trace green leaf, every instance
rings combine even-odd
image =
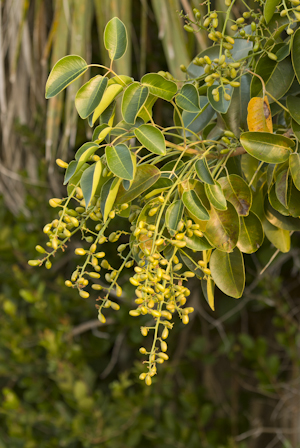
[[[250,189],[246,182],[239,176],[234,174],[228,175],[230,176],[220,178],[219,181],[226,199],[228,201],[232,203],[239,215],[243,216],[247,216],[251,207],[252,203],[252,194]]]
[[[269,163],[281,163],[285,161],[289,158],[291,149],[295,144],[292,140],[288,138],[281,135],[277,135],[266,132],[246,132],[240,135],[240,140],[242,145],[247,152],[249,154],[261,161]]]
[[[75,173],[78,163],[79,162],[74,160],[70,162],[66,170],[64,178],[64,183],[62,184],[66,185],[71,178]]]
[[[291,116],[292,116],[293,120],[295,120],[299,125],[300,123],[300,116],[299,103],[300,99],[297,97],[293,96],[289,96],[288,95],[286,104]]]
[[[291,243],[290,232],[286,230],[276,227],[270,223],[267,219],[264,219],[262,223],[265,234],[268,240],[279,250],[284,253],[285,253],[289,252]]]
[[[122,86],[125,86],[131,84],[133,81],[134,83],[134,78],[130,77],[126,75],[120,75],[112,77],[108,81],[108,86],[112,85],[113,84],[118,84]]]
[[[179,223],[182,218],[184,209],[184,205],[182,201],[180,200],[176,200],[178,201],[173,202],[168,208],[166,212],[165,219],[166,225],[171,235],[174,236],[177,231],[177,227]]]
[[[227,208],[227,202],[223,192],[221,186],[217,181],[214,185],[205,184],[205,192],[209,201],[213,206],[215,208],[219,210],[226,210]]]
[[[205,56],[205,55],[209,56],[211,60],[216,59],[214,58],[219,58],[220,49],[220,45],[215,45],[210,47],[209,47],[204,50],[197,55],[198,58],[201,58]],[[187,69],[187,71],[191,78],[197,78],[203,75],[204,75],[204,68],[205,67],[196,65],[191,62]]]
[[[296,121],[292,119],[292,121],[291,126],[294,133],[298,140],[299,142],[300,140],[300,123],[299,125]]]
[[[250,100],[250,92],[251,74],[244,74],[240,79],[240,87],[233,89],[231,101],[230,105],[226,114],[223,114],[222,117],[228,129],[234,133],[238,138],[240,134],[240,128],[247,131],[247,106]]]
[[[67,189],[68,195],[69,195],[73,192],[74,188],[75,187],[76,187],[80,180],[84,171],[91,166],[85,162],[81,167],[79,171],[78,171],[69,179]]]
[[[179,107],[184,110],[191,112],[199,112],[200,107],[199,106],[199,97],[198,92],[194,85],[190,84],[185,84],[181,89],[176,96],[176,102],[178,106]]]
[[[223,211],[212,208],[209,213],[210,213],[210,219],[207,223],[205,232],[205,236],[211,244],[219,249],[219,250],[227,252],[231,252],[237,244],[239,233],[239,218],[237,213],[234,207],[228,202],[228,206],[227,210]]]
[[[116,199],[116,203],[120,204],[130,202],[134,199],[140,195],[158,180],[160,176],[160,170],[153,165],[145,164],[146,165],[138,166],[137,168],[135,177],[129,190],[126,191],[121,185]]]
[[[182,195],[182,201],[189,212],[190,213],[198,219],[202,221],[207,221],[211,218],[210,217],[208,212],[202,203],[198,196],[194,190],[188,190],[190,191],[185,191]]]
[[[171,101],[177,91],[177,85],[172,81],[167,80],[160,75],[155,73],[149,73],[142,77],[141,81],[143,85],[149,88],[149,92],[153,95],[157,97],[161,98],[167,101]]]
[[[290,214],[288,209],[282,205],[283,204],[279,201],[277,196],[275,192],[275,184],[273,184],[268,194],[268,198],[271,205],[271,206],[281,214],[287,216],[291,215]]]
[[[142,145],[146,147],[150,152],[160,155],[166,155],[166,146],[164,137],[161,131],[153,126],[151,125],[145,124],[134,130],[135,135]]]
[[[259,165],[259,161],[248,153],[241,155],[241,168],[245,178],[248,183],[249,184],[257,170]],[[253,183],[252,182],[253,188],[256,188],[258,178],[257,174],[256,176]]]
[[[157,195],[163,191],[167,190],[173,185],[173,181],[170,179],[162,177],[160,177],[145,193],[144,199],[149,199],[152,197]]]
[[[102,170],[102,164],[100,159],[98,161],[85,170],[81,178],[80,184],[85,202],[87,209],[90,203],[90,202],[94,196],[99,182]]]
[[[290,155],[289,160],[289,166],[291,174],[294,184],[299,191],[300,189],[300,154],[298,153],[294,153]]]
[[[267,25],[268,24],[276,10],[277,5],[280,3],[280,0],[266,0],[264,8],[264,17],[266,21]]]
[[[254,71],[264,80],[266,89],[275,99],[280,99],[289,89],[293,81],[295,75],[289,57],[279,62],[271,60],[268,56],[262,56],[259,60]],[[261,97],[263,93],[261,80],[258,77],[254,76],[251,83],[251,97]],[[268,97],[270,104],[273,102],[272,98]]]
[[[123,86],[122,86],[118,84],[113,84],[109,86],[108,86],[103,94],[102,98],[100,102],[94,111],[94,112],[92,116],[92,126],[95,122],[106,109],[111,105],[118,94],[123,91]]]
[[[134,176],[134,168],[131,156],[131,152],[125,144],[120,144],[115,146],[106,146],[105,152],[108,166],[111,171],[119,178],[129,180],[133,180]]]
[[[101,212],[103,216],[103,219],[104,223],[105,223],[111,210],[112,210],[119,188],[121,181],[121,179],[117,178],[110,178],[103,186],[101,190],[100,199],[100,204]]]
[[[101,100],[107,85],[107,78],[97,75],[81,87],[77,93],[75,99],[75,105],[77,110],[80,117],[84,119],[88,117],[95,109],[98,105]]]
[[[208,250],[212,248],[212,246],[207,240],[203,235],[203,237],[199,237],[194,235],[192,237],[188,237],[186,234],[183,239],[187,244],[186,246],[194,251],[199,251]]]
[[[225,93],[222,87],[219,88],[219,100],[218,102],[214,100],[212,92],[218,86],[214,85],[213,85],[208,88],[207,96],[209,101],[209,102],[214,110],[222,114],[224,114],[227,112],[231,102],[231,98],[229,101],[224,98],[224,93]],[[231,97],[233,88],[229,85],[225,87],[226,89],[226,93],[228,93]]]
[[[298,28],[293,37],[292,51],[291,52],[292,58],[292,62],[293,66],[297,79],[300,85],[300,50],[299,52],[300,44],[300,29]]]
[[[196,263],[201,260],[202,260],[202,252],[195,252],[186,246],[184,249],[180,249],[179,252],[180,257],[182,261],[190,271],[194,272],[196,276],[200,279],[204,278],[203,277],[203,273],[198,264]]]
[[[262,224],[259,218],[251,211],[247,217],[240,216],[240,229],[239,238],[237,244],[237,246],[242,252],[250,254],[256,252],[263,242],[264,234]]]
[[[157,100],[157,97],[151,94],[149,94],[147,99],[141,110],[139,111],[138,116],[139,117],[146,123],[152,118],[152,110],[153,106]]]
[[[212,277],[218,288],[227,295],[236,298],[240,298],[243,293],[245,285],[245,274],[243,256],[239,249],[235,248],[232,253],[226,253],[216,249],[212,254],[210,260],[210,268]]]
[[[288,170],[283,170],[278,176],[275,185],[275,192],[278,199],[281,204],[286,208],[287,208],[287,204],[288,184]]]
[[[88,161],[90,157],[94,154],[99,147],[99,145],[93,142],[88,142],[84,144],[77,150],[77,151],[75,155],[75,160],[78,161],[77,166],[74,172],[75,175],[80,169],[84,163]]]
[[[183,123],[185,128],[193,132],[197,133],[203,130],[207,125],[211,121],[215,114],[214,110],[208,102],[207,97],[202,97],[200,99],[200,103],[201,111],[197,113],[193,113],[185,111],[183,111],[182,116]]]
[[[109,21],[106,26],[104,32],[104,43],[105,47],[108,51],[109,57],[112,61],[120,59],[126,51],[128,42],[126,28],[122,21],[119,18],[115,17]]]
[[[131,138],[135,136],[134,131],[137,127],[139,127],[144,124],[144,121],[140,118],[138,116],[134,125],[127,123],[123,120],[121,120],[118,124],[112,128],[111,135],[114,136],[122,136],[126,135],[126,138]]]
[[[204,157],[196,161],[195,168],[198,178],[203,182],[212,185],[215,183],[213,179],[208,166],[207,161],[205,157]]]
[[[287,196],[287,206],[290,213],[293,217],[300,217],[300,192],[295,186],[291,178],[289,178],[289,182]]]
[[[265,204],[265,215],[268,221],[274,226],[284,230],[293,231],[300,230],[300,219],[288,216],[284,216],[282,215],[271,206],[269,202],[266,197]]]
[[[121,110],[122,108],[122,114],[125,121],[130,124],[134,124],[137,116],[141,108],[147,99],[149,92],[148,88],[144,86],[141,86],[138,82],[134,82],[134,83],[128,86],[125,91],[123,96]]]
[[[233,59],[238,61],[239,60],[247,57],[250,51],[252,50],[253,46],[253,42],[249,39],[241,39],[237,38],[236,40],[235,38],[235,44],[234,42],[233,47],[230,51],[231,53],[231,57],[230,59],[226,58],[226,62],[231,62],[231,58]],[[246,24],[245,28],[244,28],[247,34],[253,34],[251,31],[251,26]]]
[[[88,66],[85,60],[79,56],[75,55],[69,55],[59,60],[54,66],[47,80],[46,87],[46,95],[45,93],[46,100],[55,96],[85,72],[88,70]]]
[[[92,140],[98,144],[99,144],[105,139],[112,129],[113,128],[109,126],[105,123],[103,123],[95,128],[93,133]]]

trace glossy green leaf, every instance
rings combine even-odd
[[[239,215],[243,216],[247,216],[251,207],[252,203],[252,194],[250,189],[246,182],[239,176],[234,174],[228,175],[230,176],[220,178],[218,181],[222,188],[226,200],[232,203]]]
[[[300,85],[300,50],[299,52],[300,44],[300,29],[298,28],[293,37],[292,51],[291,52],[292,58],[292,62],[293,66],[297,79]]]
[[[148,88],[144,86],[141,86],[137,81],[127,87],[123,95],[122,104],[121,108],[123,117],[126,122],[130,124],[134,124],[137,116],[141,108],[147,99],[149,92]]]
[[[281,214],[285,216],[289,216],[290,213],[289,212],[287,208],[283,206],[281,202],[279,201],[275,191],[275,184],[273,184],[269,192],[268,193],[268,198],[271,205],[271,206]]]
[[[207,223],[205,234],[205,236],[211,244],[219,249],[219,250],[227,252],[231,252],[237,244],[239,233],[239,218],[237,213],[235,209],[229,202],[227,210],[223,211],[212,208],[209,213],[210,215],[210,219]]]
[[[145,124],[134,130],[135,135],[142,145],[146,147],[150,151],[156,154],[161,155],[166,155],[166,146],[164,137],[161,131],[153,126],[151,125]]]
[[[146,164],[141,166],[137,167],[136,174],[131,186],[129,190],[126,191],[121,185],[116,199],[116,203],[120,204],[130,202],[141,194],[150,187],[159,179],[160,175],[160,170],[152,165]]]
[[[271,206],[269,202],[266,197],[265,204],[265,215],[267,219],[273,226],[278,227],[281,229],[291,231],[300,230],[300,219],[288,216],[284,216],[282,215]]]
[[[75,104],[77,111],[81,118],[85,119],[93,112],[98,105],[101,100],[107,85],[107,78],[97,75],[81,87],[77,93],[75,99]]]
[[[290,55],[291,49],[290,44],[283,44],[281,48],[280,48],[276,51],[277,61],[279,62],[284,59]]]
[[[108,84],[107,85],[109,86],[113,84],[118,84],[122,86],[126,86],[134,82],[134,78],[130,77],[126,75],[119,75],[113,77],[108,80]]]
[[[212,248],[212,246],[207,240],[203,235],[203,237],[199,237],[195,235],[191,236],[193,237],[188,237],[186,234],[183,239],[187,244],[186,246],[194,251],[199,251],[208,250]]]
[[[135,136],[134,131],[137,127],[139,127],[144,124],[144,122],[141,118],[137,117],[134,125],[127,123],[123,120],[122,120],[114,126],[111,132],[112,137],[113,136],[121,136],[126,135],[126,138],[131,138]]]
[[[262,56],[259,60],[254,71],[264,80],[266,89],[275,99],[280,99],[289,90],[294,78],[294,71],[289,57],[279,62],[271,60],[268,56]],[[262,83],[258,77],[254,76],[251,83],[251,97],[262,96],[263,92],[262,87]],[[272,98],[268,97],[270,104],[273,102]]]
[[[210,219],[209,213],[208,212],[202,203],[198,196],[194,190],[188,190],[190,191],[185,191],[182,195],[182,201],[189,212],[190,213],[198,219],[202,221],[206,221]]]
[[[162,177],[160,177],[145,193],[145,199],[148,199],[152,197],[157,195],[163,191],[167,190],[168,189],[173,185],[173,181],[170,179]]]
[[[94,196],[99,182],[102,170],[102,164],[100,159],[98,161],[85,170],[81,178],[80,184],[85,202],[87,209],[90,203],[90,202]]]
[[[257,170],[260,162],[255,158],[249,154],[248,153],[241,155],[241,168],[245,178],[248,184],[249,184]],[[258,176],[256,175],[252,184],[253,187],[256,188],[257,180],[258,180]]]
[[[213,95],[212,91],[218,86],[214,85],[213,85],[208,88],[207,95],[209,102],[214,110],[222,114],[224,114],[227,112],[231,102],[231,98],[230,100],[226,100],[224,97],[224,90],[221,88],[219,88],[219,101],[215,101]],[[226,85],[226,93],[230,95],[231,97],[233,89],[230,85]]]
[[[121,179],[117,178],[110,178],[103,186],[101,190],[100,199],[100,207],[104,222],[106,222],[107,219],[110,212],[113,208],[119,188],[121,181]]]
[[[289,165],[290,171],[294,184],[299,191],[300,189],[300,154],[298,153],[293,153],[295,154],[291,154],[289,158]]]
[[[211,203],[213,207],[219,210],[226,210],[227,208],[227,202],[223,192],[221,186],[217,181],[214,185],[205,184],[205,192],[210,203]]]
[[[287,160],[290,155],[290,151],[295,144],[292,140],[288,138],[281,135],[277,135],[266,132],[246,132],[240,135],[240,140],[242,145],[247,152],[249,154],[261,161],[269,163],[281,163]]]
[[[252,79],[250,74],[244,74],[240,79],[240,87],[233,89],[230,105],[226,113],[226,114],[221,115],[228,129],[234,133],[238,138],[240,134],[240,128],[247,131],[247,107],[250,100],[250,84]]]
[[[138,116],[139,117],[146,123],[152,118],[153,112],[152,114],[152,109],[154,105],[158,98],[155,96],[151,94],[149,94],[148,97],[141,110],[139,111]]]
[[[120,144],[115,146],[106,146],[105,152],[108,166],[111,171],[119,178],[129,180],[133,180],[134,176],[134,168],[131,156],[131,152],[125,144]]]
[[[155,73],[150,73],[143,76],[141,80],[142,84],[149,88],[149,92],[153,95],[160,98],[164,99],[167,101],[171,101],[177,91],[177,85],[172,81],[167,80],[160,75]]]
[[[78,163],[79,162],[74,160],[70,162],[66,170],[64,178],[64,183],[62,184],[66,185],[71,178],[75,173]]]
[[[187,130],[191,130],[193,132],[197,133],[203,130],[207,125],[211,121],[215,114],[214,110],[208,102],[207,97],[201,97],[200,98],[200,103],[201,111],[197,113],[193,113],[185,111],[184,110],[182,114],[182,118],[184,126]]]
[[[210,268],[212,277],[215,283],[220,290],[229,296],[236,298],[240,298],[243,293],[245,285],[245,274],[243,256],[239,249],[235,248],[232,253],[226,253],[216,249],[213,252],[210,259]]]
[[[288,96],[286,102],[287,107],[294,121],[295,120],[299,125],[300,123],[300,111],[299,104],[300,100],[298,97],[292,96]]]
[[[299,124],[294,120],[292,118],[292,124],[291,122],[292,128],[292,129],[295,135],[299,142],[300,140],[300,124]]]
[[[180,108],[189,112],[199,112],[200,107],[199,106],[199,97],[198,92],[194,85],[190,84],[185,84],[181,89],[176,96],[176,102],[178,106]]]
[[[99,144],[100,143],[105,139],[112,129],[112,127],[108,126],[108,125],[104,123],[96,127],[93,133],[92,139],[95,143]]]
[[[71,83],[83,74],[89,68],[85,60],[79,56],[73,55],[69,55],[59,60],[54,66],[47,80],[46,87],[46,95],[45,93],[46,100],[55,96],[64,89]]]
[[[264,17],[266,21],[266,23],[270,23],[269,22],[273,16],[274,12],[275,13],[277,5],[280,3],[280,0],[266,0],[264,7]]]
[[[239,60],[247,57],[250,51],[252,50],[253,46],[253,42],[249,39],[241,39],[237,38],[236,40],[235,38],[235,44],[234,42],[233,47],[230,51],[232,56],[231,57],[235,60]],[[246,24],[245,30],[247,34],[252,34],[251,30],[251,26],[247,26]],[[231,58],[226,58],[226,62],[231,62]],[[248,29],[246,28],[249,27]]]
[[[123,88],[124,87],[118,84],[113,84],[109,86],[108,86],[103,94],[102,98],[100,102],[94,111],[92,117],[92,125],[94,124],[96,120],[100,117],[105,110],[109,108],[109,107],[113,102],[117,95],[122,92]]]
[[[109,57],[112,61],[120,59],[126,51],[128,42],[127,37],[127,33],[126,28],[122,21],[119,18],[115,17],[109,21],[106,26],[104,32],[104,43],[105,47],[108,51]]]
[[[177,227],[182,217],[184,209],[184,205],[182,201],[180,200],[176,200],[178,201],[173,202],[168,208],[166,212],[165,219],[166,225],[169,231],[172,236],[177,232]]]
[[[215,183],[213,179],[208,166],[207,161],[205,157],[204,157],[196,161],[195,168],[198,178],[203,182],[212,185]]]
[[[99,147],[99,145],[93,142],[88,142],[84,144],[78,149],[78,150],[75,155],[75,160],[77,160],[78,161],[76,169],[74,173],[75,174],[79,171],[83,164],[88,161],[90,157],[94,154]]]
[[[283,170],[285,171],[280,172],[277,178],[275,185],[275,192],[278,199],[281,204],[286,208],[287,207],[287,203],[288,183],[288,170]]]
[[[270,223],[267,219],[264,219],[262,223],[265,234],[268,240],[279,250],[284,253],[286,253],[290,251],[291,240],[289,231],[276,227]]]
[[[80,181],[83,173],[86,169],[90,167],[90,165],[86,163],[84,163],[81,167],[79,171],[78,171],[69,179],[67,189],[68,195],[70,195],[73,191],[74,189]]]
[[[287,196],[287,206],[291,216],[296,217],[300,217],[300,192],[295,186],[291,178],[289,178],[289,182]]]
[[[237,245],[241,252],[250,254],[256,252],[263,242],[264,234],[262,224],[259,218],[251,211],[248,216],[240,216],[240,231],[238,240]]]
[[[200,279],[204,278],[203,277],[203,273],[198,264],[196,263],[200,260],[202,260],[202,252],[194,252],[191,248],[190,250],[187,246],[183,249],[180,249],[178,253],[182,261],[190,271],[194,272],[196,276]]]

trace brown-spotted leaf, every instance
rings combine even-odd
[[[247,216],[251,207],[252,203],[252,194],[250,189],[246,182],[239,176],[234,174],[232,174],[226,177],[223,177],[218,180],[221,186],[226,199],[228,201],[232,203],[239,215],[243,216]]]
[[[205,236],[211,244],[221,251],[227,252],[231,252],[236,245],[238,240],[240,227],[238,215],[234,207],[231,203],[228,203],[228,207],[227,210],[219,210],[212,207],[209,212],[210,216],[210,219],[207,223],[205,232]]]

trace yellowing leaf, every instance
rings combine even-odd
[[[248,111],[247,120],[249,131],[258,132],[268,132],[273,133],[273,129],[271,112],[267,96],[263,97],[265,98],[253,97],[248,104]]]

